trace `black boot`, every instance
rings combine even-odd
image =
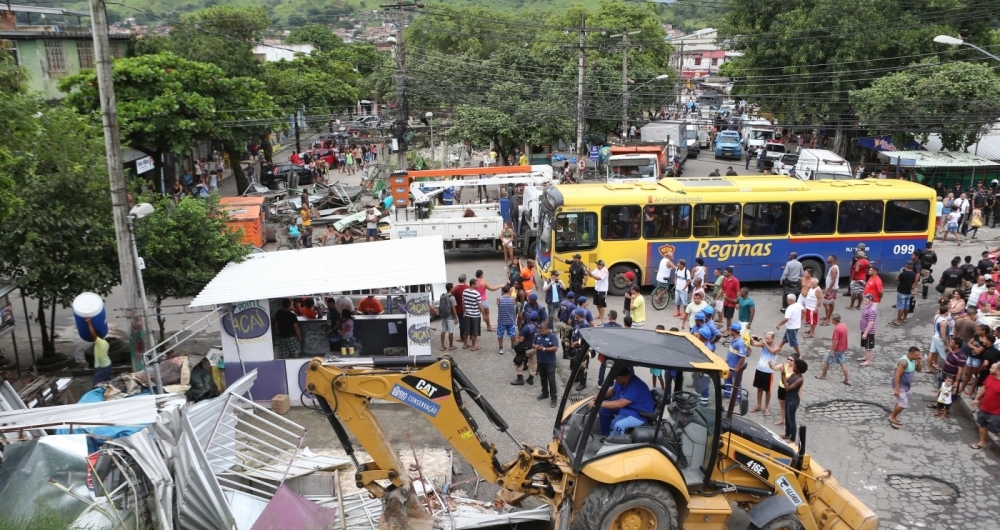
[[[520,386],[524,385],[523,375],[518,375],[516,379],[517,380],[512,381],[510,384],[514,386]]]
[[[540,401],[542,400],[549,399],[549,395],[546,393],[541,393],[536,399]]]
[[[533,375],[529,375],[526,381],[528,385],[533,385],[534,383],[534,377]]]
[[[581,391],[586,390],[587,386],[585,382],[583,381],[581,381],[575,389],[578,391]]]

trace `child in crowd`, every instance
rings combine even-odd
[[[948,415],[953,399],[952,395],[954,383],[954,376],[948,376],[940,385],[937,395],[937,407],[938,411],[934,414],[937,418],[946,419]]]

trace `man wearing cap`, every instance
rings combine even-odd
[[[855,302],[857,302],[857,309],[861,309],[863,302],[863,292],[865,288],[867,280],[867,276],[870,264],[867,258],[865,250],[858,250],[855,255],[855,260],[853,261],[850,273],[850,293],[851,297],[849,309],[855,309]]]
[[[559,347],[559,339],[549,330],[547,321],[541,319],[538,333],[534,335],[533,343],[537,356],[538,373],[541,380],[541,393],[536,399],[541,400],[550,399],[550,407],[555,408],[557,404],[558,394],[555,375],[556,361],[556,352]]]
[[[565,284],[561,281],[559,271],[553,270],[548,278],[543,284],[544,297],[549,315],[549,323],[551,328],[553,318],[557,315],[559,307],[565,298],[563,294],[566,288]]]
[[[555,321],[555,328],[557,335],[561,338],[561,342],[565,344],[569,342],[569,332],[571,331],[572,313],[576,308],[575,299],[575,291],[569,291],[564,299],[558,307],[558,312],[552,320]]]
[[[592,313],[587,306],[589,302],[588,298],[584,296],[579,296],[576,300],[576,309],[582,309],[585,322],[587,327],[596,327]]]
[[[517,338],[517,343],[514,348],[516,354],[523,349],[524,351],[525,361],[521,364],[515,365],[516,373],[516,378],[510,385],[521,386],[526,382],[533,386],[535,374],[537,373],[537,360],[536,351],[533,344],[535,336],[538,331],[537,321],[538,315],[534,312],[527,313],[526,322],[522,327]],[[529,372],[526,381],[523,375],[525,371]]]
[[[599,414],[601,435],[624,438],[625,430],[643,425],[647,422],[640,416],[639,412],[652,412],[655,407],[649,387],[639,378],[634,376],[631,369],[626,366],[616,370],[614,385],[608,389],[605,400],[601,402]],[[593,401],[587,405],[590,409],[595,405]]]
[[[742,383],[737,387],[733,387],[737,374],[741,373],[746,366],[746,360],[748,353],[747,348],[742,338],[741,332],[742,326],[738,323],[730,325],[727,331],[731,339],[727,355],[726,362],[730,369],[729,374],[724,383],[723,390],[723,397],[729,398],[733,391],[737,392],[738,400]]]
[[[603,324],[605,310],[607,303],[607,296],[609,288],[609,272],[605,267],[605,262],[602,260],[598,260],[595,269],[589,271],[589,275],[595,280],[595,305],[598,309],[598,324]]]
[[[786,343],[793,347],[794,351],[801,356],[801,354],[797,339],[797,333],[801,326],[804,309],[801,303],[797,301],[797,296],[794,294],[789,294],[785,297],[787,306],[784,317],[775,328],[779,329],[785,324],[786,330],[781,343],[778,349],[783,348]]]
[[[629,270],[623,274],[623,278],[626,280],[627,284],[624,290],[624,298],[623,317],[630,316],[631,306],[631,301],[629,297],[631,290],[636,278],[634,271]]]
[[[961,262],[960,258],[956,256],[951,260],[951,266],[943,272],[938,283],[943,286],[942,296],[948,301],[953,294],[954,290],[960,288],[962,281],[962,272],[959,266]]]
[[[787,295],[793,293],[798,294],[801,290],[801,279],[803,271],[802,264],[797,259],[797,253],[793,252],[789,254],[789,259],[785,264],[783,272],[779,282],[783,289],[783,295],[782,312],[787,308]]]
[[[582,292],[584,285],[583,285],[585,278],[588,274],[587,267],[581,262],[581,254],[577,253],[572,256],[572,260],[568,260],[553,256],[553,259],[564,262],[569,265],[569,289],[578,293]]]
[[[904,269],[897,277],[897,303],[896,301],[897,315],[896,320],[889,324],[897,327],[906,321],[912,296],[912,291],[916,281],[916,275],[913,270],[913,262],[906,262]]]
[[[537,312],[540,320],[549,321],[549,316],[547,310],[539,303],[539,299],[537,293],[531,293],[528,297],[528,301],[524,308],[524,312]]]

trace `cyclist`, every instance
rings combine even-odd
[[[672,250],[664,253],[659,263],[656,279],[658,288],[665,288],[657,290],[656,301],[658,306],[664,293],[664,289],[671,294],[673,290],[672,277],[673,270],[676,269],[676,265],[672,262],[673,254]]]

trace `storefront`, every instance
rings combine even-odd
[[[325,309],[326,298],[349,298],[355,307],[367,296],[373,295],[385,310],[382,314],[355,315],[356,357],[413,356],[431,355],[431,309],[444,289],[446,277],[442,237],[425,237],[255,254],[240,263],[229,263],[189,305],[193,308],[216,306],[229,307],[229,313],[218,320],[227,380],[233,381],[256,368],[260,374],[251,390],[255,400],[268,400],[277,394],[288,394],[294,404],[299,403],[303,389],[305,365],[314,357],[325,357],[334,362],[341,356],[339,348],[331,348],[327,333],[329,326],[325,316],[314,318],[298,317],[302,356],[294,359],[282,359],[275,346],[274,316],[285,298],[312,298],[316,306]]]

